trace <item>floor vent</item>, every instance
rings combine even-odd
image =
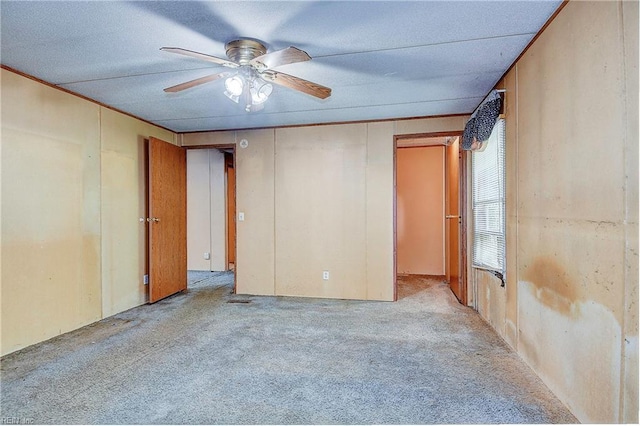
[[[228,300],[227,303],[235,303],[246,304],[251,303],[251,300],[243,299],[231,299],[233,300]]]

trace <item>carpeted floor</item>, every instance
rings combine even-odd
[[[380,424],[575,423],[575,419],[533,373],[472,309],[459,305],[444,283],[417,276],[400,277],[398,303],[231,295],[233,273],[191,274],[188,291],[151,305],[145,305],[1,358],[1,418],[16,422],[79,424]]]

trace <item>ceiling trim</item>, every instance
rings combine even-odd
[[[276,129],[323,126],[336,125],[359,124],[399,121],[442,118],[471,116],[470,112],[460,114],[445,114],[441,115],[419,116],[392,118],[379,119],[363,120],[345,121],[304,124],[297,124],[276,126],[243,128],[210,130],[204,130],[181,132],[173,132],[179,134],[195,134],[202,133],[243,131],[258,130]]]

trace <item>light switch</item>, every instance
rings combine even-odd
[[[244,221],[244,212],[239,212],[238,215],[238,220],[240,221]]]

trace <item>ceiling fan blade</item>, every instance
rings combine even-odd
[[[233,68],[238,68],[240,65],[234,62],[221,58],[185,49],[172,47],[161,47],[160,50],[172,53],[179,54],[199,59],[206,61],[215,63],[226,67]]]
[[[296,77],[284,73],[268,70],[260,74],[264,79],[273,83],[302,92],[321,99],[325,99],[331,95],[331,89],[327,87]]]
[[[249,63],[259,71],[263,71],[269,69],[288,64],[307,61],[312,58],[305,52],[292,46],[287,48],[265,54],[252,59]]]
[[[203,77],[173,86],[164,89],[165,92],[178,92],[184,90],[206,83],[222,78],[230,76],[235,72],[224,72],[222,73],[214,74]]]

